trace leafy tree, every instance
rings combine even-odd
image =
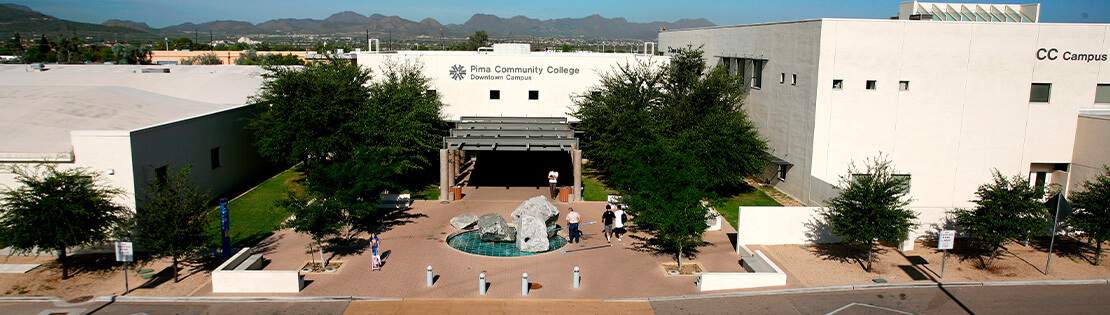
[[[290,53],[291,54],[265,54],[263,58],[263,64],[270,65],[304,65],[305,61],[295,55]]]
[[[235,62],[236,64],[241,65],[261,65],[263,61],[263,56],[259,55],[256,50],[249,50],[244,52],[240,53],[239,58]]]
[[[219,57],[212,53],[206,53],[182,59],[180,63],[184,65],[218,65],[223,64]]]
[[[149,63],[151,56],[151,51],[150,47],[144,46],[120,45],[115,45],[111,48],[115,61],[121,64],[140,64]]]
[[[906,208],[911,200],[907,196],[909,188],[909,178],[894,176],[895,170],[890,161],[881,155],[873,160],[868,160],[864,170],[860,170],[852,163],[849,167],[848,175],[841,176],[838,195],[826,201],[826,209],[823,215],[830,224],[834,234],[843,238],[842,242],[866,245],[868,252],[867,272],[872,272],[872,255],[876,241],[895,243],[906,241],[909,232],[917,226],[915,212]]]
[[[1110,167],[1103,165],[1103,172],[1097,176],[1084,182],[1082,191],[1076,191],[1071,194],[1072,205],[1081,210],[1074,213],[1068,220],[1072,227],[1096,241],[1096,254],[1095,265],[1099,265],[1102,252],[1102,243],[1110,239]]]
[[[452,50],[473,51],[477,51],[481,47],[485,47],[489,45],[488,39],[488,35],[486,31],[482,30],[474,32],[476,33],[471,35],[466,42],[461,43],[456,45],[453,45]]]
[[[212,199],[209,194],[200,192],[193,181],[189,178],[190,167],[169,170],[164,178],[156,178],[149,181],[135,219],[136,229],[140,233],[138,243],[157,257],[172,257],[175,283],[179,281],[178,275],[179,271],[178,264],[180,259],[188,256],[205,247],[209,237],[209,215],[211,208],[206,205]]]
[[[16,252],[57,251],[62,267],[62,279],[68,279],[67,248],[94,245],[107,239],[112,228],[125,219],[128,211],[124,206],[115,203],[112,199],[123,194],[122,190],[107,186],[101,174],[84,168],[60,169],[52,165],[34,168],[12,167],[12,171],[19,186],[14,188],[4,188],[0,193],[0,248],[10,247]]]
[[[334,199],[323,198],[318,196],[312,199],[301,198],[290,192],[284,200],[279,201],[278,206],[292,214],[292,219],[286,222],[286,226],[292,228],[297,232],[309,235],[313,240],[319,250],[322,268],[327,266],[327,261],[324,257],[323,248],[324,240],[338,233],[344,219],[343,211],[345,207]]]
[[[1019,175],[1008,178],[993,170],[993,182],[980,185],[976,193],[977,199],[973,200],[977,205],[974,209],[957,209],[951,212],[956,216],[957,226],[976,236],[988,252],[990,259],[982,266],[989,268],[1005,242],[1012,240],[1017,241],[1025,238],[1033,231],[1041,231],[1046,224],[1047,211],[1039,200],[1045,196],[1031,186],[1028,180]]]
[[[3,47],[4,53],[11,54],[18,56],[22,56],[24,54],[25,50],[22,44],[22,39],[19,33],[17,31],[9,40],[5,42]]]

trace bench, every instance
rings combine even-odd
[[[376,207],[380,209],[400,209],[402,210],[410,208],[412,203],[411,196],[410,194],[381,194],[379,203]]]

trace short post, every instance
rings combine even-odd
[[[577,265],[574,269],[573,278],[573,287],[575,288],[579,288],[580,286],[580,269]]]
[[[431,287],[432,285],[433,287],[433,267],[431,266],[427,266],[426,281],[427,286]]]
[[[479,291],[480,295],[485,295],[486,293],[486,277],[485,273],[481,273],[479,277]]]
[[[529,286],[528,275],[527,273],[523,273],[522,278],[522,284],[521,291],[523,296],[527,296],[529,292]]]
[[[941,279],[943,279],[946,262],[947,254],[947,249],[943,249],[944,253],[942,260],[942,268],[940,276]]]

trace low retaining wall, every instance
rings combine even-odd
[[[834,243],[840,241],[840,237],[833,235],[830,227],[821,214],[822,207],[776,207],[744,206],[739,208],[738,222],[735,222],[738,244],[778,245],[793,244]],[[920,238],[935,238],[938,231],[948,229],[957,230],[953,217],[946,212],[952,209],[940,208],[910,207],[918,214],[919,227],[910,233],[908,241],[900,246],[900,250],[913,250],[913,240]]]
[[[222,264],[212,272],[213,293],[297,293],[303,288],[304,284],[303,276],[297,270],[235,270],[241,264],[250,257],[250,248],[244,248],[230,259]]]
[[[772,268],[774,272],[716,272],[704,273],[698,278],[697,285],[701,291],[722,290],[752,288],[774,286],[782,286],[786,285],[786,274],[760,251],[756,250],[751,258],[755,258],[764,262]]]

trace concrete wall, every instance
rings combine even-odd
[[[737,231],[737,243],[742,244],[765,245],[800,244],[827,243],[839,242],[841,238],[833,235],[828,225],[820,214],[822,208],[818,207],[740,207],[738,220],[735,224]],[[915,207],[910,209],[917,212],[919,227],[910,234],[909,240],[921,238],[934,238],[938,231],[947,229],[958,230],[953,223],[954,219],[946,212],[951,209],[941,208],[925,208]],[[914,247],[910,244],[903,244],[904,250],[910,250]]]
[[[606,53],[552,53],[504,54],[468,52],[442,52],[402,51],[394,54],[362,53],[357,55],[358,64],[373,70],[376,78],[380,78],[382,67],[387,60],[418,62],[423,63],[424,75],[431,79],[431,84],[446,105],[444,112],[448,119],[456,119],[460,116],[482,115],[487,116],[545,116],[568,117],[574,105],[573,97],[598,84],[600,79],[600,73],[612,72],[615,66],[628,63],[647,62],[664,65],[669,59],[660,56]],[[537,67],[540,73],[514,73],[496,72],[502,68],[524,68]],[[460,79],[453,79],[451,75],[452,68],[457,66],[466,73]],[[500,100],[490,100],[490,90],[500,90]],[[539,100],[529,100],[529,90],[539,91]],[[555,73],[555,69],[570,69],[565,73]]]
[[[1082,190],[1082,185],[1085,181],[1093,179],[1104,171],[1103,166],[1110,164],[1110,145],[1107,145],[1107,139],[1110,135],[1110,116],[1102,115],[1081,115],[1078,119],[1075,144],[1074,145],[1073,162],[1071,166],[1071,177],[1068,186],[1069,191]]]
[[[253,137],[250,131],[245,129],[245,118],[249,117],[255,112],[249,105],[231,109],[142,129],[131,132],[131,145],[133,149],[133,169],[138,198],[142,198],[143,190],[149,180],[155,178],[155,168],[169,165],[172,169],[192,165],[191,175],[202,191],[207,189],[215,196],[251,183],[256,179],[267,175],[267,171],[272,169],[270,164],[261,157],[252,143]],[[210,153],[213,148],[219,148],[220,166],[213,169]]]
[[[230,259],[226,261],[213,271],[211,279],[214,293],[297,293],[303,288],[304,284],[303,276],[297,270],[232,270],[250,256],[250,248],[243,248]]]
[[[132,166],[132,150],[130,132],[126,131],[95,131],[79,130],[70,132],[74,150],[74,164],[62,164],[68,167],[86,167],[93,171],[103,174],[108,185],[125,190],[125,194],[116,200],[132,210],[136,209],[135,193],[137,188]]]
[[[703,273],[698,279],[697,284],[700,291],[724,290],[776,286],[782,286],[786,285],[787,275],[760,251],[756,250],[753,255],[764,261],[772,267],[776,272],[763,272]]]

